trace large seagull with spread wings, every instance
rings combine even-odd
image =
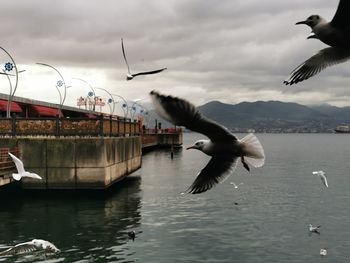
[[[173,123],[174,125],[183,126],[193,131],[201,133],[207,136],[210,140],[199,140],[186,149],[197,149],[212,157],[208,164],[202,169],[188,191],[193,194],[198,194],[208,190],[221,181],[225,179],[234,171],[237,164],[237,160],[240,159],[244,167],[249,171],[248,163],[256,167],[260,167],[264,165],[265,157],[263,148],[258,139],[253,134],[249,134],[240,140],[224,127],[213,121],[201,115],[193,104],[183,99],[171,96],[165,96],[153,90],[150,94],[157,113],[165,119]]]

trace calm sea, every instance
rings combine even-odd
[[[350,135],[341,134],[257,134],[265,149],[266,163],[263,168],[253,169],[250,174],[239,165],[235,173],[224,182],[206,193],[196,195],[182,194],[191,184],[199,171],[210,158],[195,150],[176,149],[172,160],[168,149],[154,151],[144,155],[142,168],[120,184],[106,192],[66,194],[24,193],[12,192],[1,195],[0,222],[0,250],[15,244],[37,238],[49,240],[62,250],[60,254],[46,257],[41,254],[0,258],[4,262],[184,262],[309,262],[350,262]],[[311,173],[316,170],[325,170],[330,188],[325,188],[320,179]],[[321,235],[308,235],[308,223],[321,226]],[[185,134],[185,145],[204,136],[197,134]],[[327,247],[328,255],[322,259],[318,253],[322,247]],[[134,241],[128,239],[128,231],[136,231],[136,237]],[[244,183],[235,190],[229,182]]]

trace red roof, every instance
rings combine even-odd
[[[59,109],[55,108],[51,108],[43,106],[35,105],[31,105],[31,107],[34,111],[38,113],[39,116],[54,117],[56,117],[59,111]],[[62,112],[61,115],[62,116],[63,116]]]
[[[12,101],[11,103],[11,107],[10,108],[11,112],[18,112],[16,113],[22,112],[22,110],[18,103]],[[6,111],[7,109],[7,101],[3,100],[0,100],[0,111]]]

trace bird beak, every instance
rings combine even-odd
[[[312,39],[313,38],[318,39],[318,37],[312,32],[308,35],[307,39]]]
[[[307,21],[305,20],[306,21],[301,21],[296,23],[295,25],[305,24],[308,25]]]
[[[193,149],[194,149],[194,145],[193,145],[186,147],[186,150]]]

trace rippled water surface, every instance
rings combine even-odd
[[[198,195],[180,194],[190,186],[199,170],[206,164],[209,158],[200,152],[193,150],[176,149],[172,160],[168,149],[157,150],[144,155],[141,169],[115,187],[106,192],[54,194],[9,192],[1,195],[0,222],[0,251],[15,244],[37,238],[49,240],[62,250],[59,255],[32,255],[0,258],[4,262],[241,262],[349,262],[350,249],[350,135],[327,134],[299,135],[257,134],[266,151],[266,163],[263,168],[253,169],[250,174],[239,165],[234,175],[208,192]],[[318,177],[312,175],[313,170],[325,170],[330,188],[325,188]],[[308,235],[308,223],[321,226],[321,235]],[[203,136],[196,134],[185,134],[185,145]],[[136,233],[135,241],[129,240],[127,233],[133,229]],[[319,252],[325,246],[328,251],[327,257],[321,259]],[[237,189],[232,188],[231,181],[243,184]]]

